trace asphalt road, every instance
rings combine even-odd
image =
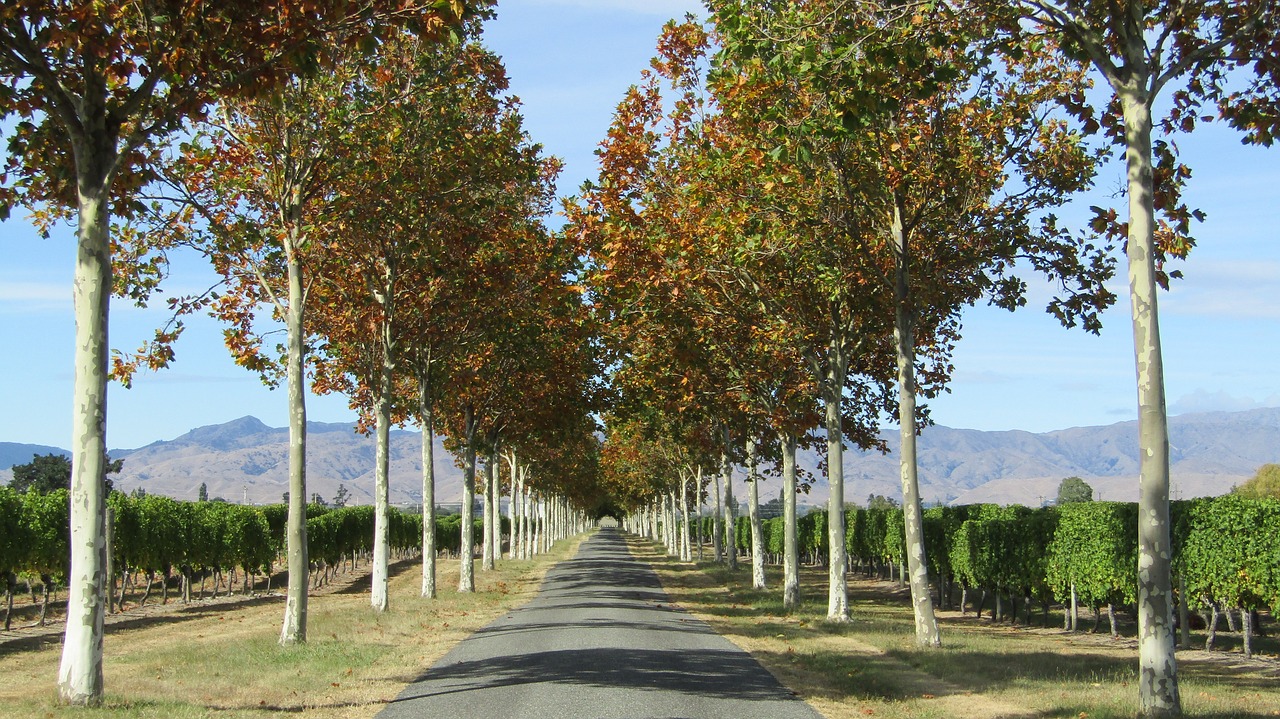
[[[465,639],[378,715],[379,719],[408,719],[412,717],[558,719],[597,718],[814,719],[820,715],[783,688],[759,663],[694,617],[667,604],[668,599],[650,566],[633,558],[617,530],[603,529],[583,544],[577,556],[552,568],[535,600]]]

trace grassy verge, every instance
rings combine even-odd
[[[458,562],[446,561],[439,566],[440,596],[434,600],[420,598],[420,566],[410,563],[390,580],[390,611],[376,615],[369,607],[367,582],[356,582],[350,589],[312,597],[309,603],[308,643],[284,649],[276,644],[283,612],[282,597],[223,607],[194,608],[151,621],[109,628],[104,646],[106,701],[101,709],[77,710],[57,705],[56,676],[61,648],[57,645],[0,649],[0,716],[50,718],[67,716],[183,719],[201,717],[236,719],[294,716],[352,719],[372,717],[431,664],[469,634],[533,597],[548,567],[573,554],[584,537],[561,542],[551,552],[532,561],[504,561],[496,571],[477,572],[477,593],[457,594]]]
[[[714,564],[686,565],[664,556],[660,547],[633,538],[632,551],[653,564],[672,600],[711,624],[719,632],[755,656],[773,674],[828,718],[852,717],[1057,717],[1074,719],[1134,717],[1138,712],[1136,644],[1133,640],[1050,629],[992,624],[952,612],[939,612],[944,648],[931,651],[915,649],[913,620],[907,594],[893,584],[850,578],[851,623],[835,625],[826,622],[826,570],[805,566],[801,574],[804,603],[790,614],[781,608],[780,571],[770,567],[767,591],[752,591],[747,567],[732,573]],[[1180,685],[1184,709],[1189,716],[1244,719],[1280,716],[1280,661],[1273,655],[1247,661],[1237,652],[1179,652]],[[1263,651],[1275,652],[1274,639],[1266,642]]]

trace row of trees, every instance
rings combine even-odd
[[[1017,603],[1021,601],[1029,623],[1034,601],[1047,610],[1052,602],[1066,606],[1065,621],[1074,630],[1078,605],[1108,610],[1113,635],[1116,631],[1116,607],[1137,605],[1137,503],[1077,502],[1035,509],[1020,506],[980,505],[931,507],[924,511],[924,528],[931,550],[929,572],[937,602],[943,609],[955,604],[957,588],[962,612],[969,606],[970,590],[983,592],[976,609],[980,617],[987,596],[994,597],[993,619],[1018,618]],[[1204,610],[1209,618],[1209,647],[1220,615],[1239,610],[1247,655],[1251,653],[1252,616],[1257,610],[1280,610],[1280,499],[1252,498],[1234,494],[1171,503],[1174,574],[1184,645],[1189,645],[1186,610]],[[905,580],[906,553],[904,511],[896,506],[853,509],[846,512],[844,545],[848,559],[847,570]],[[830,561],[826,512],[816,509],[798,520],[798,544],[809,562],[822,565]],[[762,521],[765,558],[778,564],[785,549],[784,521],[781,517]],[[734,551],[750,555],[754,547],[748,519],[740,517],[734,525]],[[711,517],[702,517],[699,525],[672,529],[695,536],[711,536]],[[655,539],[667,539],[661,521]],[[678,556],[679,539],[667,549]]]
[[[1082,1],[873,2],[822,0],[783,4],[711,0],[709,22],[671,23],[664,31],[651,69],[623,100],[601,149],[601,176],[570,210],[573,230],[590,237],[592,293],[609,320],[605,342],[620,400],[610,418],[604,465],[637,526],[649,527],[709,495],[716,508],[715,549],[734,540],[729,466],[777,463],[789,506],[799,485],[793,454],[800,445],[826,441],[830,562],[828,620],[847,620],[843,446],[879,448],[879,421],[892,416],[900,427],[904,548],[920,646],[939,645],[928,585],[928,545],[916,474],[915,435],[928,418],[918,401],[946,387],[963,308],[983,300],[1011,309],[1024,305],[1029,273],[1041,272],[1058,290],[1047,308],[1061,323],[1097,332],[1100,312],[1116,300],[1107,288],[1122,247],[1128,266],[1139,395],[1142,506],[1136,536],[1142,712],[1151,715],[1180,714],[1172,626],[1168,450],[1155,292],[1173,276],[1165,260],[1183,257],[1192,246],[1191,222],[1203,218],[1180,199],[1189,173],[1168,137],[1220,116],[1245,132],[1246,141],[1271,144],[1277,66],[1265,60],[1278,35],[1269,2],[1160,2],[1135,5]],[[1065,227],[1054,212],[1122,155],[1129,213],[1098,207],[1086,228]],[[798,541],[794,510],[784,511],[784,605],[795,606]],[[752,520],[753,545],[761,545],[759,523]],[[1155,112],[1158,97],[1171,109],[1162,117]]]
[[[265,575],[269,592],[270,578],[286,549],[287,505],[248,506],[217,502],[187,502],[156,495],[133,496],[114,491],[109,497],[110,571],[107,590],[118,586],[119,598],[109,593],[108,604],[123,602],[125,578],[140,574],[146,583],[142,603],[150,596],[153,581],[159,578],[162,601],[167,601],[171,579],[178,578],[183,600],[190,600],[193,579],[211,576],[216,588],[221,581],[230,593],[237,569],[242,573],[241,592],[249,592],[258,575]],[[0,576],[6,588],[5,630],[9,629],[15,583],[21,574],[38,580],[43,589],[42,624],[51,588],[68,580],[70,552],[68,491],[59,489],[46,494],[33,491],[22,493],[0,486]],[[373,556],[376,516],[374,506],[335,508],[310,503],[307,508],[308,555],[312,560],[308,575],[314,583],[345,562]],[[423,514],[390,509],[388,539],[391,550],[402,555],[423,550]],[[434,530],[434,551],[457,556],[462,547],[461,515],[439,517]],[[548,533],[549,516],[535,515],[514,525],[540,538]],[[514,556],[521,552],[510,518],[502,517],[498,539],[508,538]],[[472,522],[471,540],[478,544],[488,527],[478,518]]]
[[[462,527],[470,527],[473,490],[484,488],[484,567],[498,554],[498,497],[504,485],[526,518],[535,504],[565,527],[578,525],[582,509],[596,503],[593,330],[575,283],[582,253],[574,234],[554,235],[543,226],[559,165],[528,138],[500,60],[478,40],[492,4],[486,0],[283,4],[265,20],[257,3],[7,3],[0,15],[0,117],[17,116],[0,193],[0,217],[19,204],[30,207],[43,232],[62,217],[77,220],[75,425],[72,442],[70,603],[58,691],[67,703],[96,704],[102,699],[101,643],[106,579],[105,398],[109,375],[128,386],[138,371],[169,365],[187,313],[206,311],[226,322],[225,340],[235,359],[270,384],[287,383],[290,421],[290,497],[284,549],[290,575],[281,643],[306,640],[308,542],[305,397],[309,390],[346,393],[377,441],[371,604],[387,609],[387,570],[396,524],[387,502],[388,431],[393,424],[416,421],[424,430],[423,594],[435,595],[433,433],[444,431],[465,472]],[[112,352],[106,335],[109,298],[113,293],[143,304],[160,296],[171,253],[190,250],[206,255],[221,282],[203,295],[166,297],[175,318],[136,352]],[[464,560],[460,590],[473,590],[472,532],[458,530]],[[488,474],[477,481],[477,454],[487,456]],[[285,342],[265,339],[283,325]]]

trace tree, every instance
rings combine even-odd
[[[33,460],[26,464],[12,466],[13,477],[9,485],[13,490],[20,492],[35,491],[44,495],[59,489],[69,491],[73,474],[71,460],[65,455],[48,454],[41,456],[33,455]],[[107,474],[117,474],[122,470],[123,459],[111,460],[108,456],[103,465]],[[113,482],[104,474],[104,492],[109,493],[113,488]]]
[[[1053,116],[1059,94],[1079,89],[1081,74],[1028,45],[1018,59],[995,68],[989,61],[993,44],[1006,41],[965,4],[905,4],[833,0],[792,5],[776,11],[730,2],[716,3],[732,68],[765,88],[765,106],[779,127],[772,134],[778,153],[827,176],[822,218],[861,249],[862,277],[881,290],[861,306],[864,327],[881,321],[891,327],[901,439],[901,472],[910,576],[920,645],[939,643],[929,592],[916,463],[916,435],[925,418],[916,400],[937,392],[950,374],[946,358],[958,335],[960,310],[984,297],[1010,310],[1024,303],[1023,282],[1010,274],[1019,257],[1061,283],[1068,296],[1049,307],[1063,322],[1094,328],[1097,308],[1112,301],[1102,282],[1110,276],[1110,264],[1091,246],[1080,247],[1051,220],[1033,220],[1091,181],[1093,162],[1073,128]],[[919,366],[918,355],[927,355],[933,366]],[[913,274],[928,277],[928,283],[912,282]]]
[[[312,64],[316,49],[341,36],[355,42],[378,26],[411,22],[432,33],[465,9],[458,1],[420,5],[376,2],[353,7],[347,2],[325,1],[286,6],[265,16],[257,2],[195,3],[60,3],[25,0],[6,4],[0,15],[0,117],[21,117],[10,143],[4,184],[0,192],[0,216],[7,216],[15,202],[49,207],[47,218],[75,213],[78,223],[75,293],[76,345],[74,396],[77,409],[72,435],[74,465],[71,526],[73,551],[66,637],[59,674],[59,696],[66,703],[96,705],[102,700],[102,647],[105,524],[105,403],[109,363],[107,321],[110,292],[117,283],[139,297],[145,296],[147,281],[133,281],[157,265],[138,261],[144,251],[122,245],[116,262],[110,234],[112,212],[126,216],[132,211],[131,192],[147,177],[138,170],[160,141],[189,119],[201,117],[209,104],[224,96],[253,94]]]
[[[1095,207],[1094,230],[1125,241],[1138,387],[1140,477],[1138,604],[1141,713],[1150,716],[1177,716],[1182,713],[1176,670],[1170,547],[1169,460],[1167,417],[1156,291],[1178,273],[1164,270],[1165,259],[1185,256],[1195,242],[1189,235],[1191,219],[1203,219],[1202,213],[1187,209],[1179,195],[1191,172],[1178,161],[1174,142],[1153,139],[1153,129],[1169,134],[1194,129],[1198,121],[1211,121],[1201,107],[1215,103],[1220,114],[1246,133],[1246,141],[1270,145],[1276,129],[1275,96],[1280,67],[1268,60],[1277,43],[1279,18],[1271,0],[1164,0],[1142,3],[1120,3],[1098,0],[1020,0],[1011,7],[1030,23],[1014,18],[1009,25],[1025,32],[1054,35],[1065,57],[1093,67],[1112,93],[1098,123],[1117,148],[1123,150],[1126,166],[1127,223],[1115,211]],[[1153,117],[1162,92],[1172,101],[1164,118]],[[1000,14],[1010,7],[1008,3],[990,3],[989,12]],[[1232,85],[1243,80],[1249,86],[1233,93]]]
[[[350,493],[345,486],[345,484],[340,483],[338,488],[336,491],[332,501],[332,505],[335,509],[339,509],[345,507],[347,502],[350,497]]]
[[[1062,479],[1058,488],[1055,504],[1060,506],[1067,503],[1078,502],[1093,502],[1093,488],[1080,477],[1073,476]]]
[[[1238,486],[1232,488],[1232,493],[1251,498],[1273,498],[1280,499],[1280,464],[1266,464],[1259,468],[1255,476]]]
[[[206,483],[202,482],[198,489],[197,497],[197,501],[204,502],[209,500],[208,489]]]

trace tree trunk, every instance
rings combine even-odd
[[[1069,623],[1069,627],[1070,631],[1075,632],[1078,628],[1079,608],[1077,591],[1073,582],[1071,588]]]
[[[41,606],[39,615],[37,625],[42,627],[46,625],[47,610],[50,599],[50,593],[52,581],[52,577],[47,574],[41,574],[40,577],[42,586],[41,601]]]
[[[1131,85],[1117,90],[1124,111],[1129,209],[1127,249],[1138,395],[1140,475],[1138,535],[1138,593],[1139,691],[1141,712],[1149,716],[1181,716],[1174,641],[1171,568],[1168,431],[1157,301],[1157,288],[1154,249],[1154,212],[1150,98],[1145,87],[1150,75],[1144,64],[1143,39],[1138,31],[1125,51],[1128,61],[1138,63]]]
[[[792,611],[799,607],[801,598],[798,574],[799,558],[796,499],[797,487],[796,453],[797,441],[795,435],[788,432],[779,432],[782,457],[782,488],[784,535],[783,560],[783,607],[785,611]]]
[[[721,564],[724,560],[724,550],[722,546],[722,534],[721,527],[722,523],[721,492],[721,472],[713,472],[712,479],[714,486],[714,508],[712,516],[712,541],[714,561]]]
[[[844,507],[843,441],[842,418],[840,404],[844,381],[845,368],[843,361],[833,361],[828,371],[824,391],[825,419],[829,486],[828,518],[829,568],[829,588],[827,622],[845,622],[849,620],[846,563]]]
[[[437,597],[436,574],[436,541],[435,532],[436,522],[435,505],[434,440],[434,408],[432,392],[430,366],[431,359],[429,352],[426,361],[419,365],[419,406],[423,429],[422,440],[422,450],[423,472],[422,478],[423,520],[422,547],[423,545],[421,596],[428,598]]]
[[[475,592],[473,553],[474,549],[473,511],[476,472],[475,468],[476,452],[474,443],[476,424],[473,408],[469,403],[465,410],[464,422],[465,426],[464,468],[463,491],[461,513],[460,563],[461,561],[458,592]]]
[[[688,470],[681,470],[681,496],[680,501],[681,523],[680,539],[681,547],[680,559],[684,562],[692,562],[691,534],[689,525],[690,519],[690,514],[688,498],[689,486],[689,474]]]
[[[1252,641],[1253,629],[1252,614],[1248,608],[1240,607],[1241,621],[1242,648],[1245,658],[1252,658],[1253,653],[1252,648]]]
[[[6,571],[4,576],[5,582],[5,617],[3,626],[5,631],[11,631],[11,622],[13,603],[13,597],[16,587],[16,578],[14,573],[10,571]]]
[[[1206,639],[1204,647],[1205,651],[1212,651],[1216,640],[1216,634],[1219,621],[1219,610],[1216,602],[1208,602],[1210,613],[1210,619],[1206,622],[1207,628]]]
[[[300,260],[295,243],[285,242],[288,261],[288,305],[286,313],[288,351],[287,374],[289,413],[289,503],[286,546],[288,579],[284,617],[280,641],[282,645],[298,644],[306,641],[309,566],[306,525],[306,414],[305,399],[307,390],[304,369],[305,351],[304,302],[305,293]]]
[[[756,470],[756,444],[754,438],[748,438],[746,445],[749,499],[748,505],[751,545],[752,588],[762,590],[766,588],[765,565],[765,552],[767,548],[764,542],[759,514],[759,483],[761,479]]]
[[[484,483],[482,495],[483,499],[482,506],[482,556],[481,569],[486,571],[495,569],[494,555],[496,550],[493,544],[493,505],[494,501],[492,491],[493,483],[493,474],[496,470],[492,448],[490,450],[482,477]]]
[[[914,312],[910,284],[911,248],[904,230],[900,208],[895,205],[891,230],[896,244],[895,301],[895,322],[894,331],[898,377],[899,418],[901,447],[900,464],[907,561],[916,635],[917,647],[940,647],[940,638],[930,592],[917,468],[916,421],[916,386],[914,374]]]
[[[383,307],[383,319],[381,323],[381,362],[376,403],[375,494],[375,522],[373,544],[373,563],[371,579],[371,606],[377,612],[385,612],[389,607],[389,567],[390,559],[389,526],[389,436],[391,421],[391,406],[394,389],[395,347],[393,335],[393,300],[394,285],[389,271],[385,280],[385,295],[381,303]]]
[[[491,568],[496,568],[497,561],[501,559],[502,553],[501,493],[501,461],[500,444],[495,441],[491,452],[492,468],[490,472],[491,520],[490,525],[492,533],[491,542]]]
[[[145,606],[146,601],[148,600],[151,593],[155,573],[154,570],[147,570],[147,579],[143,594],[140,600],[139,605],[140,608]]]
[[[115,140],[100,135],[101,142],[95,146],[92,139],[81,136],[74,141],[78,197],[77,255],[73,293],[75,332],[72,432],[72,474],[69,499],[70,551],[67,616],[57,684],[60,700],[70,705],[100,705],[103,694],[103,655],[105,540],[105,484],[107,391],[109,366],[108,314],[113,282],[109,236],[109,189],[107,179],[116,157]]]
[[[518,458],[515,450],[511,450],[509,457],[510,485],[510,497],[507,510],[509,533],[507,559],[514,560],[518,558],[517,511],[517,506],[519,479],[519,469]]]
[[[1191,649],[1190,631],[1189,608],[1186,593],[1185,574],[1179,574],[1178,581],[1178,610],[1180,637],[1180,647],[1184,649]]]
[[[697,506],[698,510],[697,525],[697,560],[700,562],[704,560],[704,536],[702,500],[703,485],[702,478],[702,468],[700,466],[695,469],[695,490],[697,497]]]
[[[114,535],[115,529],[115,513],[113,507],[107,506],[105,510],[105,570],[106,584],[104,593],[108,604],[107,609],[108,613],[114,613],[116,609],[114,589],[115,589],[115,574],[114,557],[115,539]]]
[[[724,518],[725,548],[728,570],[737,571],[737,558],[738,552],[733,503],[732,476],[732,463],[730,459],[731,435],[727,426],[722,426],[723,438],[723,443],[721,459],[721,471],[723,475],[724,489]]]
[[[1114,603],[1108,603],[1107,610],[1110,627],[1110,633],[1113,638],[1118,638],[1118,626]]]

